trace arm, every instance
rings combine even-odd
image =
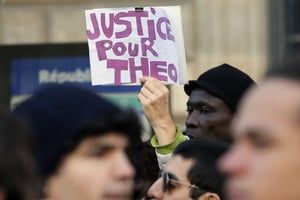
[[[138,96],[138,98],[141,103],[146,117],[149,122],[153,128],[157,138],[158,144],[161,146],[167,145],[171,143],[175,140],[176,136],[176,128],[174,123],[171,117],[169,109],[169,90],[158,80],[152,77],[143,77],[139,79],[143,85],[143,86]]]
[[[155,151],[157,159],[159,166],[160,169],[163,169],[166,164],[171,157],[174,150],[180,143],[185,141],[189,139],[188,136],[183,135],[179,127],[177,127],[177,131],[175,140],[171,143],[167,145],[162,146],[158,144],[157,137],[155,136],[151,138],[151,144],[155,149]]]

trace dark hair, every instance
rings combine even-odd
[[[196,199],[206,192],[210,192],[215,193],[219,195],[222,200],[224,195],[223,192],[224,176],[218,171],[217,166],[217,161],[224,152],[228,149],[229,145],[226,143],[218,141],[207,139],[199,139],[201,138],[187,141],[180,144],[174,151],[173,155],[179,155],[186,159],[192,159],[194,162],[189,171],[187,176],[191,183],[192,184],[197,186],[201,189],[192,189],[191,196],[194,199]]]
[[[5,199],[10,200],[30,200],[36,198],[35,192],[37,188],[37,177],[35,173],[36,169],[34,164],[34,160],[32,154],[32,144],[28,130],[26,126],[19,120],[12,115],[9,111],[4,109],[0,107],[0,175],[0,187],[5,194]]]
[[[133,200],[141,199],[148,194],[147,193],[147,192],[149,188],[156,180],[159,176],[159,169],[157,159],[154,148],[148,143],[144,142],[137,143],[139,144],[129,146],[129,157],[136,171],[135,182],[135,184],[133,196]]]

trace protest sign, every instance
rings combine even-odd
[[[85,10],[91,70],[92,85],[99,85],[112,84],[117,85],[129,83],[139,83],[138,78],[142,76],[151,76],[169,84],[180,84],[186,82],[186,67],[181,18],[180,6],[171,6],[167,7],[154,7],[132,8],[113,8]]]

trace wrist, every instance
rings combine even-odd
[[[158,142],[160,145],[164,145],[169,144],[176,138],[176,127],[172,120],[171,122],[166,123],[162,123],[157,126],[153,126],[153,129],[157,137]]]

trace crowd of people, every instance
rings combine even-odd
[[[228,64],[223,64],[212,68],[200,75],[197,80],[190,80],[183,88],[188,96],[186,126],[183,132],[174,122],[169,109],[169,90],[163,83],[152,77],[140,77],[141,90],[137,97],[141,104],[145,115],[153,129],[154,134],[149,141],[141,141],[142,126],[136,113],[129,109],[120,108],[100,95],[86,89],[73,85],[47,85],[38,89],[32,96],[11,110],[0,108],[0,200],[30,200],[34,199],[75,200],[229,200],[300,200],[300,157],[297,156],[300,151],[300,60],[294,57],[275,66],[269,67],[260,83],[256,84],[251,77],[237,68]]]

